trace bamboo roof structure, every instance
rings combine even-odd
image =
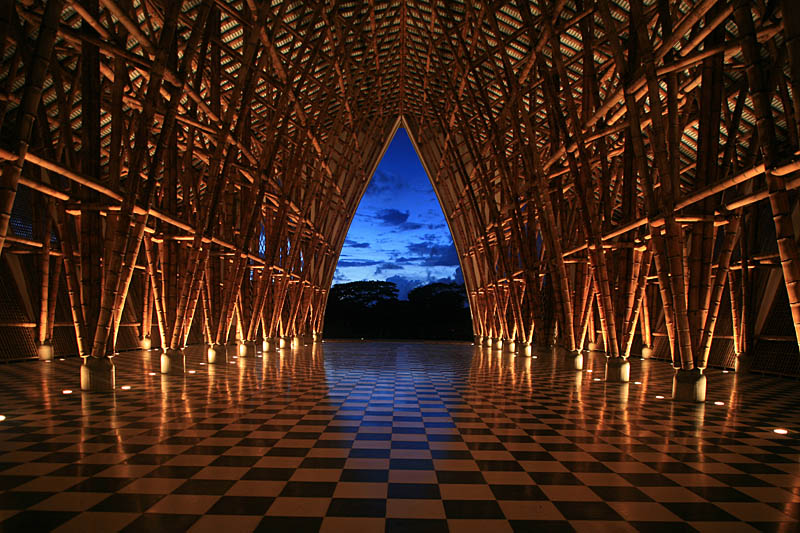
[[[152,335],[165,350],[177,353],[188,341],[220,345],[234,338],[249,342],[321,333],[326,297],[351,219],[384,150],[399,126],[407,129],[437,193],[460,256],[477,340],[521,347],[554,345],[574,354],[590,344],[623,361],[635,352],[655,353],[686,373],[713,364],[732,368],[754,351],[761,336],[788,349],[762,360],[763,370],[800,375],[800,267],[796,187],[800,186],[800,7],[792,0],[519,0],[480,2],[406,0],[297,2],[278,0],[27,0],[0,6],[0,249],[13,281],[5,281],[18,310],[5,329],[36,330],[24,346],[52,346],[59,294],[62,319],[74,329],[68,350],[98,359]],[[773,335],[763,332],[770,316],[787,326]]]

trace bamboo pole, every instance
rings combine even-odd
[[[16,144],[17,157],[3,166],[0,175],[0,254],[3,248],[8,231],[17,188],[33,131],[43,87],[46,80],[57,33],[58,22],[63,8],[64,0],[49,0],[45,7],[34,50],[28,66],[22,100],[17,113],[16,136],[15,140]]]
[[[778,154],[771,104],[771,91],[765,83],[758,44],[755,35],[750,3],[744,0],[737,0],[734,4],[734,16],[742,44],[742,51],[745,61],[745,70],[747,75],[759,137],[761,154],[763,159],[770,206],[772,211],[782,268],[797,339],[800,345],[800,260],[791,215],[789,200],[783,176],[776,174],[772,170],[780,161]]]
[[[710,304],[701,335],[700,347],[701,353],[697,364],[700,369],[707,366],[723,292],[728,274],[728,269],[736,241],[739,237],[740,225],[740,213],[735,213],[726,228],[725,238],[720,251],[718,264],[710,297]]]

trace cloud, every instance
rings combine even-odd
[[[390,262],[384,262],[377,267],[375,271],[375,275],[380,275],[387,271],[396,270],[403,270],[403,266],[396,263]]]
[[[380,261],[374,260],[352,259],[340,259],[336,267],[348,268],[346,267],[362,267],[373,266],[383,263]]]
[[[415,230],[419,229],[423,227],[423,224],[412,222],[405,222],[405,223],[401,225],[401,229],[406,230]]]
[[[354,248],[368,248],[370,247],[370,243],[366,242],[359,242],[348,239],[346,239],[345,244],[347,247]]]
[[[401,275],[396,275],[387,278],[386,281],[393,282],[398,288],[398,298],[402,300],[407,300],[409,291],[424,284],[423,280],[409,278]]]
[[[393,208],[381,209],[375,215],[378,220],[385,225],[392,226],[401,226],[406,223],[410,215],[409,211],[403,212]]]
[[[378,170],[374,175],[368,186],[364,196],[369,197],[374,197],[398,191],[404,188],[406,179],[394,174]]]
[[[459,266],[459,259],[455,246],[451,243],[443,245],[428,241],[419,241],[421,242],[411,243],[406,246],[409,253],[407,260],[423,266]]]

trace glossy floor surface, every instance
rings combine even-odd
[[[672,368],[660,361],[633,361],[631,384],[605,384],[603,357],[590,358],[583,372],[569,371],[547,354],[527,359],[465,344],[361,343],[327,343],[244,358],[229,353],[226,364],[205,365],[201,348],[188,350],[185,376],[159,375],[159,352],[128,352],[117,357],[117,391],[112,394],[87,394],[78,390],[78,359],[0,365],[0,479],[0,531],[292,531],[478,531],[496,533],[507,531],[797,531],[800,514],[800,389],[796,381],[709,371],[709,401],[703,405],[683,405],[670,402]]]

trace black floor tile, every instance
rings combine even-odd
[[[510,520],[509,522],[514,533],[546,532],[551,533],[570,533],[576,531],[568,521],[548,520]]]
[[[116,492],[127,485],[131,483],[134,479],[124,478],[100,477],[91,477],[80,482],[70,488],[70,491],[75,492],[106,492],[111,493]]]
[[[342,498],[333,498],[327,512],[327,516],[352,517],[385,517],[386,511],[386,499]]]
[[[282,497],[311,497],[315,498],[324,497],[332,497],[336,487],[336,482],[288,482],[284,487],[280,495]]]
[[[138,513],[144,512],[165,496],[161,494],[146,494],[124,493],[111,494],[112,495],[93,506],[90,510],[98,512],[115,512]]]
[[[447,533],[449,530],[447,521],[442,519],[413,519],[387,518],[385,528],[386,533]]]
[[[482,484],[486,483],[482,473],[473,471],[436,471],[437,479],[440,484]]]
[[[584,520],[607,521],[622,520],[622,517],[612,508],[604,502],[587,502],[583,501],[579,502],[559,501],[554,502],[554,504],[561,513],[569,520]]]
[[[222,496],[211,508],[207,514],[247,515],[264,515],[274,500],[274,498],[269,497],[247,496]]]
[[[440,499],[441,497],[439,486],[435,484],[396,483],[390,483],[388,487],[388,498],[411,499]]]
[[[230,487],[234,485],[235,481],[227,480],[197,479],[189,479],[172,492],[178,494],[214,495],[222,495],[226,493]]]
[[[489,500],[443,500],[445,512],[448,519],[501,519],[505,517],[497,501]]]
[[[389,470],[373,469],[344,469],[340,477],[340,481],[345,482],[384,482],[388,481],[389,474]]]
[[[548,499],[542,489],[535,485],[491,485],[490,487],[494,495],[497,500],[546,500]]]
[[[676,502],[665,502],[661,504],[685,521],[736,521],[737,519],[722,509],[712,503],[700,502],[692,502],[688,503]]]
[[[302,533],[317,533],[321,526],[323,519],[315,517],[277,517],[269,516],[263,518],[255,530],[258,533],[275,533],[279,532]]]
[[[0,531],[6,532],[29,532],[50,531],[56,528],[78,514],[77,512],[47,511],[23,511],[11,517],[0,523]]]
[[[200,517],[200,515],[168,514],[144,513],[121,531],[124,533],[152,533],[156,531],[187,531]]]
[[[593,486],[589,487],[603,500],[609,502],[630,502],[653,501],[649,496],[637,488],[629,486]]]

